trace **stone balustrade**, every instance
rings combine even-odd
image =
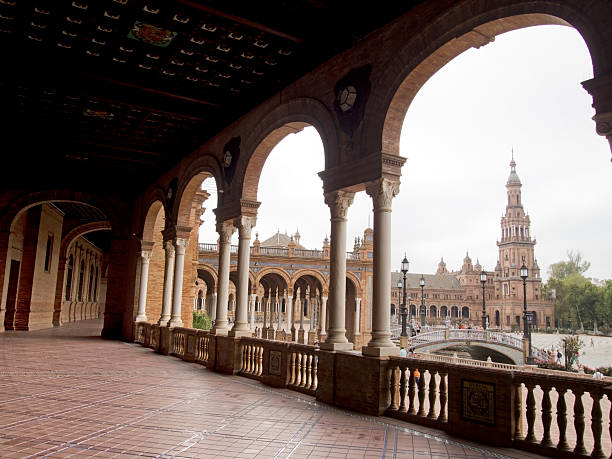
[[[556,457],[582,457],[609,458],[612,448],[610,426],[612,390],[611,379],[597,380],[588,375],[433,355],[417,354],[415,358],[388,357],[380,358],[367,357],[355,352],[324,352],[313,346],[248,337],[215,336],[206,331],[178,327],[169,328],[138,321],[135,325],[137,342],[158,352],[201,364],[214,371],[248,377],[273,387],[286,388],[315,396],[317,400],[364,413],[387,416],[445,431],[452,435],[489,444],[511,447]]]

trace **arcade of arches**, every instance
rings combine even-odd
[[[5,171],[13,185],[0,189],[0,321],[2,328],[26,330],[104,315],[103,336],[133,341],[135,323],[146,319],[157,322],[162,330],[191,326],[193,305],[197,303],[196,281],[206,284],[207,309],[215,312],[215,325],[210,334],[218,340],[217,355],[243,337],[251,336],[249,308],[264,303],[267,328],[278,329],[277,301],[295,320],[297,308],[306,312],[306,321],[327,326],[320,345],[318,397],[325,401],[379,413],[384,411],[384,397],[371,398],[368,389],[355,390],[356,385],[368,386],[380,374],[367,370],[400,352],[391,339],[392,272],[391,225],[394,198],[400,191],[401,170],[407,158],[399,156],[400,133],[405,114],[420,87],[440,68],[465,50],[488,43],[497,35],[524,27],[553,24],[575,27],[585,40],[592,59],[594,78],[581,83],[593,98],[594,131],[612,143],[612,4],[606,0],[539,0],[443,1],[413,2],[386,24],[377,25],[350,47],[313,65],[255,108],[241,105],[231,122],[211,124],[204,139],[175,129],[195,117],[177,119],[158,129],[156,116],[146,132],[126,123],[148,108],[127,98],[122,105],[111,100],[135,87],[135,81],[126,82],[114,92],[103,85],[113,83],[106,73],[96,76],[97,89],[105,87],[104,96],[77,112],[89,135],[104,133],[110,137],[106,143],[66,141],[65,150],[55,167],[32,179],[30,167]],[[251,245],[252,229],[256,224],[261,171],[272,148],[284,137],[307,126],[316,128],[324,145],[325,167],[319,174],[324,186],[321,198],[330,209],[329,248],[323,247],[326,277],[309,268],[253,269],[262,256]],[[347,259],[347,215],[356,192],[370,196],[374,215],[372,233],[366,233],[372,256],[371,264]],[[212,219],[204,210],[207,194],[200,186],[207,177],[213,177],[220,197],[214,214],[219,240],[214,252],[200,249],[197,237],[201,217]],[[155,145],[147,151],[127,146],[111,150],[118,137],[132,129],[138,136],[156,138],[174,126],[176,149],[161,162],[162,148]],[[524,214],[507,216],[500,245],[501,273],[510,289],[518,286],[511,259],[505,266],[505,245],[513,258],[512,244],[526,235],[515,230],[523,224]],[[56,97],[44,87],[45,107],[55,102],[66,110],[77,104],[77,98]],[[166,21],[184,29],[171,33],[188,43],[189,20],[178,14]],[[193,65],[167,58],[175,66],[163,72],[170,79]],[[535,287],[540,272],[532,257],[528,256],[528,282]],[[268,67],[281,66],[281,53],[275,51],[260,74],[266,79]],[[96,167],[102,166],[131,182],[96,176]],[[171,41],[152,44],[128,38],[139,46],[173,50]],[[249,60],[227,52],[224,58],[235,67]],[[23,151],[7,152],[7,156],[28,156],[31,144],[24,139]],[[182,96],[160,108],[166,114],[189,96]],[[147,97],[168,96],[170,92],[147,87]],[[129,52],[123,52],[112,65],[129,65]],[[52,142],[61,142],[65,133],[43,132]],[[220,106],[220,100],[199,102],[198,108]],[[350,355],[352,364],[329,364]],[[240,91],[235,88],[230,104],[239,103]],[[239,243],[234,249],[229,240],[237,230]],[[103,52],[89,52],[87,59],[103,58]],[[345,387],[329,382],[336,379],[351,380]],[[121,113],[127,114],[122,125],[112,126]],[[120,172],[121,157],[134,154]],[[227,324],[231,292],[233,323]],[[27,107],[30,95],[14,97]],[[268,41],[286,39],[288,34],[277,33]],[[156,164],[148,176],[139,167]],[[298,257],[286,256],[284,264],[295,264]],[[360,356],[335,351],[351,351],[361,346]],[[230,33],[226,43],[234,44],[237,35]],[[109,114],[95,104],[108,103]],[[188,13],[193,2],[180,2]],[[240,27],[249,27],[255,22],[243,21]],[[95,14],[94,8],[78,14]],[[359,329],[362,339],[354,342]],[[227,13],[224,22],[235,17]]]

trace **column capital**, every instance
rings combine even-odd
[[[594,115],[592,119],[596,122],[596,131],[598,135],[604,136],[610,139],[612,136],[612,110],[611,112],[601,113]]]
[[[152,251],[150,251],[144,250],[140,252],[140,254],[142,258],[142,262],[144,263],[148,263],[150,260],[152,256]]]
[[[238,228],[239,234],[239,239],[250,239],[251,235],[252,228],[256,225],[256,217],[251,216],[242,215],[233,220],[233,226]]]
[[[166,257],[174,257],[175,253],[174,241],[164,241],[164,249],[166,253]]]
[[[330,208],[332,219],[339,219],[346,220],[347,213],[348,209],[353,202],[355,193],[341,190],[324,193],[324,201]]]
[[[177,238],[174,240],[174,244],[176,249],[176,253],[179,254],[183,254],[185,253],[185,249],[188,244],[189,240],[188,238]]]
[[[399,193],[399,188],[400,182],[392,180],[383,177],[366,184],[366,193],[373,198],[374,206],[374,210],[391,210],[392,199]]]
[[[141,251],[150,251],[152,250],[155,243],[154,242],[145,240],[141,240]]]
[[[217,222],[216,229],[219,234],[220,238],[220,243],[229,244],[231,237],[235,230],[234,224],[232,220],[228,220],[221,222]]]

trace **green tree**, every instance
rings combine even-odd
[[[549,274],[550,278],[559,279],[564,279],[574,274],[583,275],[590,267],[591,263],[585,260],[583,262],[582,256],[579,252],[567,251],[568,261],[560,261],[549,266]]]
[[[212,321],[210,317],[204,312],[193,311],[193,328],[205,330],[208,330],[212,328]]]

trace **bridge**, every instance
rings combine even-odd
[[[461,346],[479,347],[494,351],[508,358],[517,365],[523,365],[526,361],[529,350],[528,340],[509,333],[472,329],[440,329],[431,332],[423,333],[407,338],[406,345],[407,350],[411,348],[416,352],[424,352],[431,353],[452,347]],[[544,351],[532,346],[532,354],[537,360],[549,361],[549,355]]]

